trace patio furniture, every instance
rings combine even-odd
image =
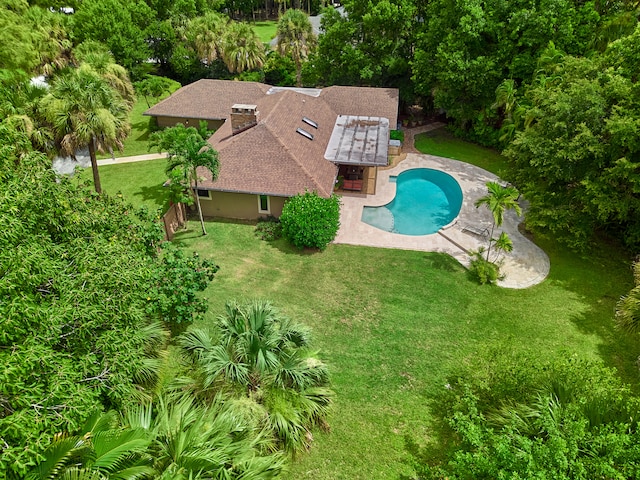
[[[462,232],[479,236],[484,238],[489,237],[490,233],[488,228],[476,226],[468,224],[464,226],[463,225]]]
[[[344,189],[342,190],[358,191],[362,191],[363,185],[363,180],[349,180],[345,179],[342,188]]]

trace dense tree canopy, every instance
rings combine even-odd
[[[135,210],[120,199],[96,195],[84,185],[56,176],[43,155],[32,152],[29,137],[5,124],[0,124],[0,214],[3,227],[0,237],[0,361],[3,366],[0,387],[0,435],[1,439],[0,476],[6,477],[10,472],[21,475],[37,460],[55,433],[78,428],[92,410],[106,408],[119,408],[148,396],[159,364],[156,356],[167,335],[159,320],[171,315],[168,307],[161,314],[153,306],[170,303],[185,308],[181,298],[161,289],[165,276],[182,275],[182,282],[187,281],[182,268],[202,269],[201,263],[161,262],[156,248],[162,236],[161,228],[150,213]]]
[[[147,41],[146,28],[151,24],[154,17],[154,12],[143,0],[85,0],[73,17],[73,32],[77,42],[92,40],[104,43],[115,58],[117,62],[137,75],[142,70],[145,62],[150,56],[150,52]]]
[[[415,27],[415,8],[413,3],[408,0],[380,0],[372,2],[360,0],[345,1],[346,16],[333,9],[326,9],[322,18],[322,33],[318,43],[318,53],[314,60],[314,72],[317,83],[324,85],[340,84],[382,86],[397,86],[404,85],[409,75],[409,60],[412,54],[412,37]]]
[[[499,121],[489,108],[494,101],[496,88],[505,79],[513,79],[517,85],[530,80],[537,67],[537,57],[551,40],[562,50],[576,55],[586,52],[593,37],[600,17],[591,2],[586,3],[563,0],[510,1],[494,0],[487,2],[472,0],[436,0],[428,4],[423,32],[419,38],[413,64],[413,74],[417,92],[426,97],[431,97],[435,107],[444,109],[457,123],[459,127],[469,129],[472,122],[477,129],[494,127]],[[492,137],[481,131],[476,135],[482,140],[493,141]]]
[[[606,231],[633,246],[640,245],[640,178],[637,165],[640,158],[638,123],[640,119],[640,93],[637,82],[637,63],[640,32],[639,27],[634,34],[614,42],[604,54],[592,59],[567,56],[558,57],[554,63],[543,66],[523,100],[525,122],[506,152],[513,165],[511,176],[532,204],[527,218],[531,226],[550,230],[574,246],[585,247],[595,231]]]

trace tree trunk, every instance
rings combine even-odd
[[[99,173],[95,150],[95,140],[92,136],[88,146],[91,163],[94,182],[94,186],[95,190],[98,194],[102,193]]]
[[[486,260],[489,261],[489,257],[491,249],[491,247],[493,239],[493,234],[495,229],[496,223],[494,220],[491,231],[489,239],[489,244],[488,246]]]
[[[198,191],[197,172],[193,172],[195,173],[194,177],[195,187],[194,193],[196,201],[197,207],[198,212],[201,225],[202,231],[203,236],[207,234],[204,222],[199,198]]]
[[[301,80],[301,73],[302,65],[300,60],[299,59],[295,61],[296,73],[296,86],[298,87],[302,87]]]

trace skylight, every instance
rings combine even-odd
[[[297,127],[296,132],[309,139],[309,140],[313,140],[314,138],[314,136],[310,133],[303,129]]]
[[[316,129],[318,128],[318,123],[312,120],[307,117],[304,117],[303,116],[302,121]]]

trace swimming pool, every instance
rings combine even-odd
[[[408,235],[422,235],[433,234],[453,221],[459,214],[462,204],[462,191],[457,181],[451,176],[443,171],[424,168],[406,170],[396,177],[390,177],[390,181],[396,181],[396,197],[386,205],[378,207],[364,207],[362,221],[377,228],[390,232]]]

